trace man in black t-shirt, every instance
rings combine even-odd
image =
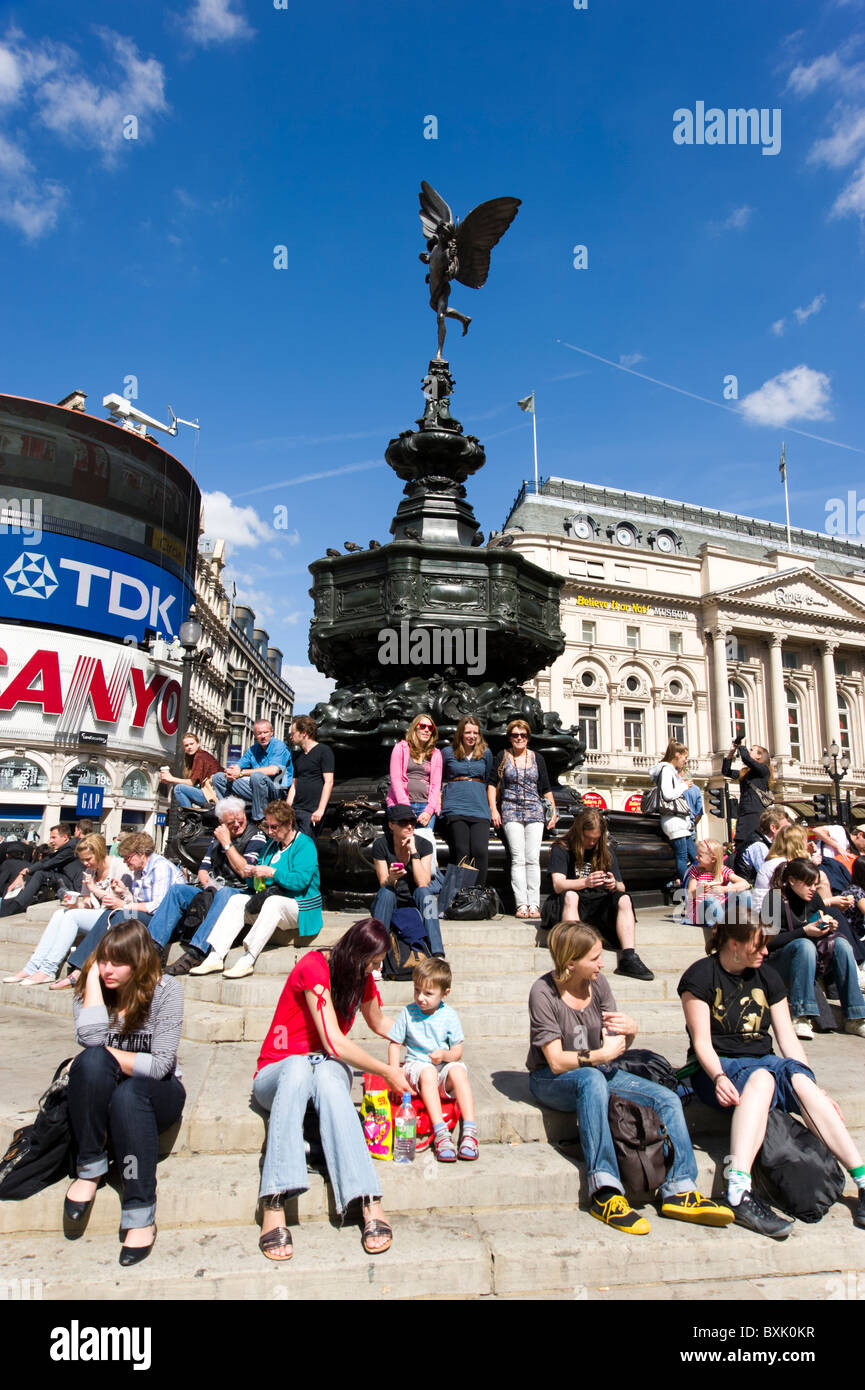
[[[298,829],[314,839],[331,795],[334,781],[334,755],[329,747],[316,741],[317,725],[310,716],[301,715],[292,720],[290,734],[293,753],[294,776],[287,798],[288,804],[293,806]]]
[[[397,804],[389,807],[387,833],[373,841],[372,853],[379,889],[371,909],[371,915],[389,927],[394,911],[399,907],[416,907],[421,914],[432,954],[445,957],[438,917],[437,897],[430,889],[432,856],[428,840],[415,840],[416,816],[410,805]]]

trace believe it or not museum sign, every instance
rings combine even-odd
[[[686,620],[693,615],[687,611],[634,602],[622,602],[612,599],[598,599],[582,595],[576,595],[576,605],[580,606],[620,613],[624,613]]]

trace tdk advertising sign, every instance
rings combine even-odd
[[[148,628],[170,639],[176,636],[194,598],[190,587],[170,571],[152,563],[111,548],[43,531],[38,543],[28,544],[25,536],[0,536],[0,615],[13,621],[68,626],[105,635],[142,640]]]

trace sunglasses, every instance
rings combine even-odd
[[[420,723],[415,727],[419,730],[427,731],[431,731],[434,727],[431,723]]]
[[[518,732],[514,731],[516,732],[512,732],[510,736],[512,740],[527,740],[528,736],[525,732]]]

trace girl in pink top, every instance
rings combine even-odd
[[[744,879],[734,874],[724,863],[724,849],[719,842],[711,840],[697,841],[697,863],[688,876],[687,891],[689,901],[685,919],[689,923],[713,927],[723,916],[726,898],[729,893],[741,893],[749,891],[751,885]]]
[[[418,826],[432,829],[441,806],[442,756],[436,746],[437,730],[432,718],[424,713],[415,717],[406,733],[406,737],[395,745],[390,760],[390,784],[387,796],[387,806],[399,804],[410,805],[416,814]]]

